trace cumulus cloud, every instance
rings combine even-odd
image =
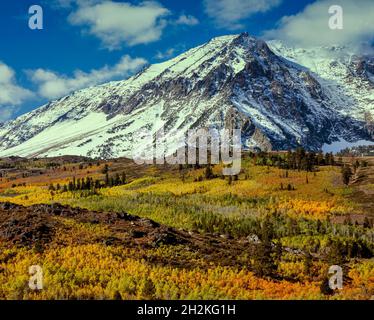
[[[243,27],[242,20],[247,18],[254,14],[258,13],[262,13],[267,11],[274,7],[278,6],[283,0],[204,0],[204,7],[206,14],[216,22],[217,26],[228,29],[233,30],[239,29]]]
[[[131,46],[153,42],[159,40],[167,23],[165,19],[170,13],[170,11],[157,2],[151,1],[145,1],[136,5],[129,3],[106,1],[106,2],[90,4],[80,3],[78,9],[69,15],[68,21],[73,25],[81,26],[85,27],[87,32],[99,38],[108,49],[118,49],[124,44]]]
[[[295,15],[282,17],[278,28],[264,32],[265,38],[279,39],[283,40],[291,44],[303,46],[328,45],[334,44],[343,45],[353,45],[357,47],[364,42],[369,42],[374,40],[374,1],[370,0],[321,0],[307,6],[303,11]],[[331,5],[340,5],[343,10],[343,29],[335,29],[333,30],[329,28],[329,20],[331,16],[328,11]]]
[[[0,121],[6,120],[11,117],[17,106],[24,102],[24,101],[33,97],[34,96],[32,92],[18,85],[16,81],[15,74],[14,70],[7,65],[0,61]]]
[[[105,65],[103,68],[91,70],[90,72],[84,72],[80,70],[75,71],[72,77],[62,75],[52,71],[43,69],[29,70],[27,72],[32,82],[38,86],[38,91],[39,95],[45,98],[52,99],[60,97],[79,89],[99,84],[115,79],[128,77],[132,73],[138,70],[148,62],[142,58],[132,58],[125,54],[117,64],[111,67]]]
[[[179,16],[179,17],[175,22],[175,24],[179,25],[194,26],[198,24],[199,24],[199,20],[193,16],[191,15],[187,15],[183,14]]]

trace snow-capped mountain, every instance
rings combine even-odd
[[[369,114],[374,112],[374,56],[359,56],[348,47],[335,46],[327,47],[299,48],[291,47],[286,45],[280,41],[269,41],[268,44],[274,53],[305,67],[312,73],[330,95],[332,99],[339,100],[338,111],[358,120],[364,120]]]
[[[156,132],[163,126],[167,140],[177,139],[192,128],[240,128],[242,132],[242,143],[244,148],[277,149],[287,149],[301,145],[311,150],[319,150],[324,143],[329,143],[340,138],[350,141],[364,139],[373,141],[372,120],[374,113],[374,57],[360,57],[346,53],[343,48],[295,49],[276,41],[267,43],[245,34],[219,37],[192,49],[171,60],[150,66],[127,80],[113,82],[81,90],[45,105],[0,126],[0,156],[18,155],[31,157],[36,156],[81,155],[106,158],[131,155],[134,148],[141,147],[144,143],[137,134],[141,128]],[[336,50],[340,55],[326,53]]]

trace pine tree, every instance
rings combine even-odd
[[[109,175],[107,171],[105,175],[105,187],[108,187],[110,183]]]
[[[343,166],[341,171],[342,175],[343,183],[346,185],[348,185],[353,174],[352,175],[352,171],[349,166]]]
[[[88,190],[92,189],[91,188],[92,182],[91,178],[87,177],[86,182],[85,188]]]
[[[309,275],[311,273],[311,269],[313,265],[313,258],[309,251],[307,251],[304,257],[304,271],[306,275]]]
[[[277,269],[277,260],[276,258],[280,259],[279,254],[281,255],[281,246],[276,247],[276,249],[273,249],[272,239],[274,235],[273,228],[271,223],[267,217],[262,225],[261,230],[261,243],[257,245],[254,254],[254,262],[253,266],[255,274],[261,277],[272,276]]]
[[[330,288],[329,282],[329,279],[326,277],[325,277],[322,282],[320,286],[320,292],[325,295],[331,295],[335,292]]]
[[[232,181],[233,181],[231,174],[228,179],[228,185],[232,185]]]
[[[370,228],[371,226],[371,224],[368,218],[369,217],[365,217],[363,224],[363,227],[366,228]]]
[[[122,184],[126,184],[127,182],[127,178],[125,172],[122,172],[121,177],[121,182]]]
[[[114,185],[117,186],[121,185],[121,181],[120,176],[117,172],[114,179]]]
[[[100,182],[101,181],[96,179],[94,184],[95,188],[95,189],[99,189],[101,185]]]
[[[107,174],[109,172],[109,168],[108,164],[105,164],[105,165],[102,171],[103,174]]]
[[[213,174],[212,169],[210,164],[209,163],[206,167],[205,172],[205,179],[207,179],[208,180],[213,178]]]

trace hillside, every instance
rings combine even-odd
[[[318,164],[309,169],[293,168],[292,162],[287,162],[288,153],[248,154],[243,157],[242,173],[234,177],[223,177],[221,164],[209,167],[138,165],[127,159],[100,161],[75,157],[66,157],[33,159],[13,158],[0,160],[0,298],[5,299],[350,299],[370,299],[374,294],[374,232],[373,190],[374,159],[344,158],[335,162],[327,154],[317,160]],[[344,271],[344,288],[334,292],[323,287],[329,266],[338,264]],[[45,288],[40,291],[30,291],[27,285],[29,277],[26,266],[36,265],[43,267]],[[355,171],[347,186],[343,184],[341,168],[343,162]]]
[[[150,66],[129,79],[80,90],[43,106],[0,126],[0,156],[45,156],[78,155],[101,158],[131,157],[133,149],[144,149],[145,142],[139,134],[141,129],[154,133],[164,128],[170,152],[174,151],[189,129],[200,128],[240,128],[242,132],[242,144],[244,148],[257,148],[263,150],[284,150],[301,145],[310,150],[320,150],[323,145],[341,139],[348,141],[373,140],[371,119],[373,108],[373,57],[360,57],[346,54],[342,59],[331,58],[332,52],[327,56],[323,54],[326,50],[311,51],[286,47],[278,42],[265,42],[244,34],[215,38],[168,61]],[[342,56],[343,49],[339,49],[338,55]]]

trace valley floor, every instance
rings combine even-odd
[[[373,191],[374,158],[363,159],[368,163],[358,166],[348,186],[343,185],[340,166],[318,166],[311,172],[281,169],[269,163],[260,165],[258,159],[244,157],[241,174],[233,178],[221,177],[222,167],[216,164],[209,173],[206,167],[196,168],[172,166],[138,166],[125,158],[105,162],[73,157],[27,160],[19,158],[0,160],[0,299],[369,299],[374,297],[374,212]],[[325,285],[330,265],[341,265],[344,275],[343,290],[332,291]],[[28,267],[39,264],[43,271],[43,290],[30,290]],[[341,159],[352,165],[357,159]]]

